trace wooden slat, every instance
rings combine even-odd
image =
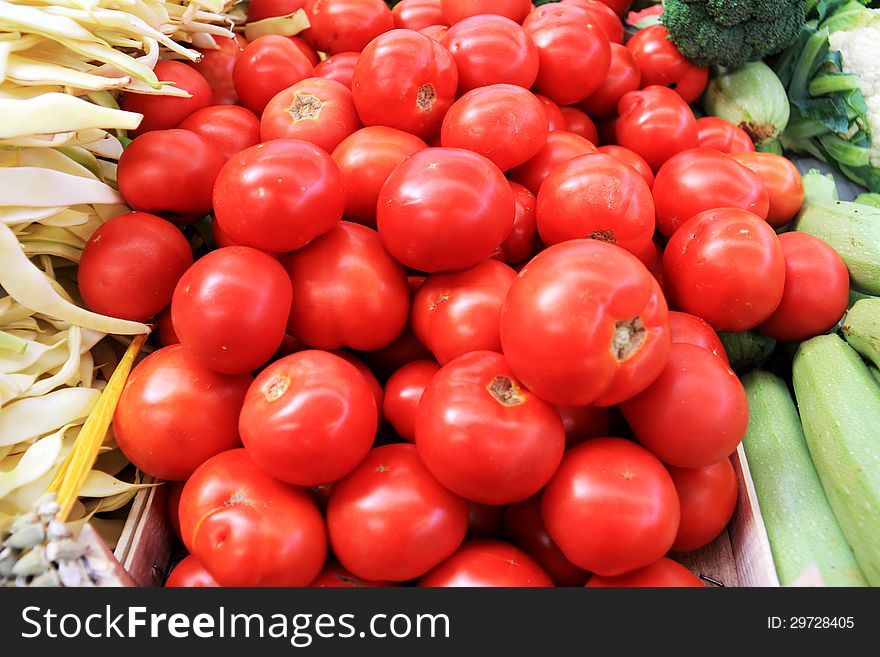
[[[166,517],[166,486],[161,485],[141,490],[136,496],[115,552],[116,557],[131,576],[138,586],[147,587],[162,586],[171,555],[174,539]]]
[[[716,582],[725,587],[735,587],[740,586],[734,554],[727,531],[725,531],[710,544],[698,550],[688,553],[669,555],[674,559],[686,567],[696,575],[704,579],[707,586],[713,586],[712,582]]]

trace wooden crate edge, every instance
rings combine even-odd
[[[141,490],[136,496],[114,553],[116,557],[138,586],[145,587],[161,586],[169,563],[174,542],[174,537],[166,517],[166,505],[167,487],[161,482],[148,478],[144,483],[159,483],[160,485]]]

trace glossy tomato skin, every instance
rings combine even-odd
[[[595,118],[608,118],[617,116],[619,100],[628,92],[638,90],[641,85],[641,73],[632,52],[619,43],[612,43],[609,69],[605,80],[599,88],[579,103],[579,107]]]
[[[271,477],[258,468],[245,449],[235,449],[218,454],[202,464],[186,483],[180,502],[180,518],[184,544],[200,560],[220,586],[307,586],[320,572],[327,554],[327,540],[324,522],[314,500],[304,489],[283,483]]]
[[[691,314],[677,311],[669,311],[669,323],[672,343],[685,343],[700,346],[706,349],[722,360],[725,364],[729,363],[727,354],[721,341],[717,334],[707,322],[701,318]]]
[[[682,224],[701,212],[718,208],[742,208],[765,219],[769,209],[769,196],[765,187],[757,175],[730,157],[713,149],[699,148],[678,153],[667,161],[658,171],[652,188],[657,214],[657,227],[664,236],[671,237]]]
[[[639,441],[663,462],[677,467],[698,468],[714,464],[728,457],[736,448],[745,433],[749,415],[747,398],[741,383],[730,368],[707,350],[692,344],[674,343],[667,365],[657,379],[645,391],[620,405],[623,414]]]
[[[653,187],[655,177],[653,172],[647,162],[640,155],[629,149],[616,145],[605,145],[598,148],[598,152],[608,154],[618,159],[625,164],[632,167],[642,176],[649,188]]]
[[[732,158],[755,173],[764,185],[769,195],[769,207],[766,219],[773,228],[780,228],[795,218],[803,203],[804,193],[802,177],[796,166],[787,158],[773,153],[753,152],[740,152],[731,154]]]
[[[367,381],[375,400],[378,413],[378,421],[380,425],[384,420],[383,412],[384,392],[383,386],[376,376],[366,363],[360,358],[349,351],[343,349],[330,352],[353,365]]]
[[[730,521],[736,505],[738,490],[737,478],[730,460],[726,458],[717,463],[701,468],[685,468],[667,467],[675,485],[681,505],[681,520],[678,533],[671,549],[676,552],[687,552],[698,549],[708,544],[724,531]]]
[[[169,304],[177,281],[192,264],[192,253],[188,242],[179,229],[157,216],[141,212],[131,212],[111,219],[97,228],[86,244],[80,260],[77,278],[80,292],[88,308],[95,312],[134,321],[146,321]]]
[[[284,36],[271,34],[259,37],[248,44],[235,62],[233,70],[233,78],[235,89],[243,105],[260,117],[267,104],[277,93],[314,74],[314,67],[306,55],[290,40]]]
[[[330,54],[349,51],[360,52],[374,38],[394,28],[394,20],[390,10],[383,0],[307,0],[304,7],[310,26],[304,33],[305,38],[318,50]]]
[[[235,62],[249,42],[241,35],[237,33],[232,39],[214,35],[214,39],[218,49],[198,49],[202,56],[201,61],[195,64],[190,64],[207,80],[212,92],[211,105],[235,105],[238,101],[238,97],[234,87],[233,78],[233,69]]]
[[[179,124],[179,128],[195,132],[211,143],[225,160],[245,149],[260,143],[260,120],[246,108],[234,105],[216,105],[195,111]]]
[[[169,524],[175,536],[181,540],[181,535],[179,515],[179,503],[185,482],[181,481],[174,482],[166,482],[164,488],[166,488],[166,502],[165,507]]]
[[[613,43],[622,43],[624,36],[624,30],[622,21],[617,15],[608,5],[596,0],[562,0],[561,4],[576,6],[586,11],[591,21],[600,26],[608,38]]]
[[[179,280],[172,299],[172,323],[181,343],[196,360],[209,369],[228,374],[237,374],[249,372],[261,366],[277,351],[282,341],[291,303],[291,283],[283,267],[271,256],[250,247],[232,246],[215,250],[198,260]]]
[[[577,238],[588,238],[615,244],[635,255],[642,252],[652,240],[655,226],[654,204],[650,189],[638,172],[611,155],[594,153],[569,160],[553,169],[541,186],[537,200],[537,228],[544,244],[551,245]]]
[[[595,240],[572,240],[548,248],[533,259],[520,273],[508,292],[501,316],[501,340],[504,353],[514,373],[535,394],[556,405],[613,405],[641,391],[661,372],[670,348],[666,303],[656,281],[639,260],[619,247]],[[563,314],[569,318],[565,323],[558,320]]]
[[[593,575],[588,581],[585,587],[695,587],[704,588],[702,581],[680,564],[664,557],[654,563],[625,574],[612,577],[605,577],[598,575]]]
[[[645,159],[655,172],[665,162],[678,152],[698,147],[698,136],[695,118],[690,108],[678,94],[668,88],[659,86],[649,86],[639,91],[628,92],[621,97],[618,104],[619,118],[615,127],[617,144],[635,152]]]
[[[248,22],[254,22],[268,18],[287,15],[295,12],[296,10],[304,8],[307,0],[251,0],[248,6],[248,11],[247,16]]]
[[[848,305],[849,275],[845,263],[834,249],[817,237],[805,233],[789,232],[778,236],[785,264],[785,279],[782,299],[775,311],[759,327],[762,332],[778,340],[790,342],[802,341],[833,329],[843,315]],[[844,324],[844,333],[848,330]]]
[[[179,340],[173,328],[169,304],[166,308],[161,311],[156,317],[155,323],[160,342],[162,346],[169,346],[173,344],[179,344]]]
[[[455,61],[448,50],[432,39],[415,31],[394,29],[376,38],[363,50],[356,65],[352,81],[354,100],[360,119],[365,126],[384,125],[402,130],[423,138],[430,137],[439,131],[443,117],[455,99],[458,77]]]
[[[536,209],[537,201],[534,194],[525,187],[517,183],[510,181],[510,186],[514,194],[516,210],[513,229],[501,245],[505,262],[513,265],[523,262],[531,257],[535,253],[536,229]]]
[[[464,539],[468,523],[468,505],[466,501],[443,488],[430,474],[420,460],[414,445],[396,444],[374,448],[360,466],[333,487],[327,507],[327,523],[333,552],[345,568],[359,577],[399,582],[419,577],[453,554]]]
[[[595,145],[581,136],[567,131],[557,130],[548,134],[546,143],[543,149],[527,162],[509,172],[510,179],[529,189],[533,194],[537,195],[543,182],[556,167],[576,157],[596,152]]]
[[[501,540],[467,540],[453,556],[437,566],[419,580],[418,587],[551,587],[554,583],[537,562],[525,552],[510,544]]]
[[[329,57],[315,66],[314,75],[323,78],[336,81],[343,85],[350,90],[351,89],[353,76],[359,53],[355,52],[341,52]]]
[[[316,67],[320,61],[320,57],[314,48],[302,37],[298,37],[290,36],[289,39],[307,58],[312,65]]]
[[[504,263],[489,259],[468,269],[452,273],[432,274],[416,292],[413,298],[410,321],[416,336],[434,355],[439,364],[443,365],[454,359],[471,351],[484,350],[500,352],[499,322],[501,310],[505,297],[516,275],[515,271]]]
[[[434,360],[416,360],[405,365],[392,374],[386,383],[383,406],[384,416],[391,424],[399,436],[410,443],[415,441],[415,424],[418,405],[427,387],[440,367]]]
[[[514,375],[501,354],[485,351],[474,351],[453,360],[434,375],[418,406],[416,422],[416,444],[420,458],[435,478],[449,490],[471,501],[495,505],[512,503],[531,496],[547,483],[559,464],[564,448],[565,432],[559,415],[553,406],[543,401],[524,388]]]
[[[329,559],[324,567],[312,583],[308,586],[320,588],[363,588],[390,587],[396,585],[389,582],[381,581],[372,581],[359,578],[349,572],[334,560]]]
[[[212,90],[204,76],[194,68],[178,61],[168,60],[159,60],[153,69],[160,82],[174,83],[175,87],[184,90],[191,95],[187,98],[128,92],[123,93],[120,102],[121,109],[142,114],[144,117],[137,129],[129,132],[133,137],[149,131],[170,129],[175,127],[185,118],[195,111],[211,105],[212,99]]]
[[[377,211],[377,227],[386,249],[403,265],[419,271],[429,272],[460,270],[477,264],[491,255],[512,230],[515,213],[515,204],[512,190],[500,170],[488,159],[476,153],[459,148],[430,148],[416,152],[398,166],[389,176],[380,193]]]
[[[591,118],[585,113],[575,107],[569,106],[559,108],[563,115],[565,126],[565,130],[583,137],[595,145],[599,140],[597,129]]]
[[[583,9],[571,5],[550,4],[536,8],[523,23],[523,27],[537,46],[539,57],[539,70],[534,87],[537,92],[545,95],[558,104],[565,105],[580,102],[593,93],[601,86],[609,70],[611,59],[610,41],[601,27],[592,25],[588,15]]]
[[[751,139],[745,131],[726,120],[716,117],[709,116],[697,119],[698,139],[700,148],[712,148],[726,154],[731,154],[743,152],[754,152],[755,148]]]
[[[339,168],[326,152],[313,144],[296,139],[280,139],[246,149],[229,160],[218,175],[214,191],[214,208],[216,220],[224,233],[235,243],[271,252],[285,252],[301,248],[336,225],[342,216],[345,204],[345,189]]]
[[[440,0],[440,6],[449,25],[453,25],[469,17],[484,14],[495,14],[504,16],[518,23],[523,21],[532,9],[531,1],[526,0]]]
[[[196,557],[192,555],[188,555],[173,568],[164,585],[167,588],[204,588],[219,587],[219,585]]]
[[[511,84],[526,88],[531,87],[537,77],[539,68],[538,50],[530,37],[520,25],[506,17],[492,14],[483,14],[463,19],[445,32],[440,42],[452,55],[455,60],[459,75],[458,88],[459,96],[475,88],[502,83]]]
[[[738,208],[722,208],[699,213],[683,224],[670,240],[664,252],[663,269],[667,295],[673,306],[702,318],[717,331],[743,331],[756,327],[770,317],[782,300],[785,278],[785,261],[779,240],[771,227],[758,216]]]
[[[449,27],[445,25],[431,25],[419,30],[420,33],[439,43],[441,42],[444,35],[448,31]]]
[[[659,25],[653,25],[638,31],[625,45],[633,55],[641,73],[641,84],[645,87],[653,85],[665,86],[674,89],[686,103],[692,103],[702,95],[708,81],[709,72],[707,67],[699,67],[686,58],[669,38],[666,27]]]
[[[629,7],[632,3],[631,0],[601,0],[601,2],[609,7],[619,16],[623,17]]]
[[[140,136],[133,140],[120,156],[117,172],[117,179],[120,191],[130,207],[144,212],[170,214],[176,223],[186,224],[199,220],[212,209],[211,193],[224,161],[222,155],[206,140],[198,134],[185,130],[156,130]],[[155,192],[161,188],[161,195]]]
[[[285,357],[273,363],[258,375],[248,390],[239,420],[239,428],[243,443],[254,462],[267,473],[284,482],[304,486],[335,482],[353,470],[369,452],[376,434],[378,414],[375,397],[366,378],[350,363],[330,353],[316,350],[305,350]]]
[[[609,435],[610,419],[609,409],[604,407],[582,406],[557,406],[556,408],[562,420],[566,436],[566,449],[570,449],[586,440]]]
[[[303,248],[284,257],[283,261],[291,282],[293,294],[287,329],[306,344],[316,348],[330,350],[345,347],[368,351],[386,346],[399,336],[407,322],[410,293],[404,270],[385,250],[376,231],[361,225],[344,221]]]
[[[544,491],[542,501],[542,517],[550,536],[572,563],[595,574],[610,576],[619,575],[647,565],[662,557],[671,547],[678,529],[680,514],[678,497],[672,480],[660,461],[642,447],[620,438],[597,438],[586,442],[568,451],[558,471]]]
[[[247,389],[253,379],[247,374],[231,376],[216,373],[201,366],[179,344],[156,350],[134,368],[127,381],[114,416],[114,435],[119,446],[130,461],[147,474],[166,480],[184,480],[209,457],[240,445],[237,420]]]
[[[392,14],[396,28],[404,29],[419,30],[430,26],[447,24],[446,18],[440,5],[440,0],[402,0],[392,7]]]

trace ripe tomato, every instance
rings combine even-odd
[[[309,586],[321,588],[361,588],[390,587],[396,585],[389,582],[364,580],[353,575],[334,560],[329,558],[321,572]]]
[[[700,468],[686,468],[668,467],[668,471],[675,484],[681,507],[681,519],[678,533],[672,547],[673,552],[686,552],[698,549],[708,544],[724,531],[733,515],[738,495],[738,485],[733,467],[729,459],[725,458],[715,464]]]
[[[605,577],[598,575],[591,576],[585,587],[697,587],[704,588],[702,581],[680,564],[664,557],[654,563],[625,574],[611,577]]]
[[[707,84],[709,75],[708,68],[695,65],[680,52],[673,42],[669,40],[666,27],[659,25],[653,25],[638,31],[625,45],[633,55],[641,73],[641,83],[643,87],[655,85],[666,86],[678,93],[686,103],[692,103],[701,96]]]
[[[785,281],[785,262],[778,238],[771,227],[759,217],[747,211],[734,208],[721,208],[700,213],[684,223],[670,240],[664,252],[663,268],[667,294],[675,307],[703,318],[717,331],[744,331],[755,327],[767,320],[780,304]]]
[[[250,246],[271,252],[285,252],[301,248],[336,225],[341,217],[345,204],[345,191],[340,170],[326,152],[311,143],[292,139],[282,139],[251,147],[229,160],[218,175],[214,191],[215,218],[223,232],[235,243]]]
[[[415,424],[417,407],[425,390],[440,367],[434,360],[416,360],[405,365],[392,374],[386,382],[383,409],[385,417],[400,437],[409,442],[415,442]]]
[[[284,36],[271,34],[259,37],[247,45],[234,64],[233,73],[234,86],[242,104],[260,117],[268,102],[279,92],[306,78],[314,76],[314,68],[310,60],[291,40]]]
[[[395,27],[391,11],[383,0],[306,0],[305,10],[310,26],[304,33],[304,37],[318,50],[330,54],[342,52],[361,52],[370,41]]]
[[[466,535],[468,519],[468,505],[466,501],[443,488],[430,474],[420,460],[414,445],[396,444],[374,448],[353,472],[333,486],[327,507],[327,524],[333,552],[344,567],[359,577],[392,581],[406,581],[422,575],[455,552]]]
[[[408,318],[410,293],[404,270],[384,249],[376,231],[361,225],[344,221],[303,248],[286,256],[283,260],[292,285],[293,297],[287,330],[311,347],[329,350],[345,347],[361,350],[372,350],[386,346],[399,336]]]
[[[349,351],[341,349],[330,352],[353,365],[365,378],[373,394],[375,400],[378,413],[378,422],[380,426],[384,419],[383,415],[384,389],[376,376],[363,360]],[[305,349],[305,345],[301,349],[297,349],[297,351]],[[295,353],[294,350],[289,353]]]
[[[541,518],[541,495],[537,494],[527,499],[507,507],[503,520],[503,534],[510,542],[524,550],[538,563],[557,586],[582,586],[588,574],[570,562],[550,537]]]
[[[537,228],[544,244],[551,245],[582,237],[615,244],[634,254],[641,253],[651,242],[655,228],[654,205],[650,189],[638,172],[611,155],[594,153],[568,160],[554,168],[541,186],[537,201]]]
[[[232,105],[216,105],[196,111],[181,122],[179,128],[192,131],[201,136],[215,147],[225,161],[246,148],[260,143],[260,120],[250,111],[243,107]]]
[[[212,90],[204,76],[193,67],[175,60],[160,60],[153,69],[159,81],[173,83],[174,87],[189,93],[191,97],[180,97],[128,92],[123,93],[120,100],[120,109],[143,114],[143,119],[137,129],[129,132],[133,137],[149,131],[170,129],[175,127],[185,118],[195,111],[211,105],[212,99]]]
[[[324,522],[314,500],[304,489],[279,482],[259,469],[245,449],[234,449],[214,456],[196,470],[185,485],[180,504],[180,518],[184,544],[200,561],[221,586],[307,586],[320,572],[327,554],[327,542]]]
[[[304,486],[335,482],[353,470],[370,451],[377,429],[377,407],[374,395],[366,379],[355,366],[326,351],[306,350],[285,357],[271,364],[256,377],[245,398],[239,421],[239,428],[243,443],[254,462],[267,473],[284,482]]]
[[[672,343],[684,343],[696,345],[705,348],[722,360],[725,364],[729,363],[727,354],[721,341],[717,334],[707,322],[699,317],[683,312],[669,311],[669,323]]]
[[[432,354],[416,338],[408,324],[399,337],[385,348],[369,352],[363,352],[359,355],[367,362],[378,377],[385,379],[395,371],[408,363],[418,360],[433,359]]]
[[[844,262],[835,250],[822,240],[806,233],[790,232],[779,236],[785,267],[785,279],[782,299],[775,311],[759,327],[762,332],[778,340],[792,342],[802,341],[833,329],[848,306],[849,274]],[[842,329],[846,334],[847,328],[845,324]]]
[[[471,540],[464,543],[454,555],[433,569],[419,580],[418,587],[551,587],[554,583],[537,562],[525,552],[505,542],[496,540]]]
[[[700,148],[711,148],[727,154],[732,154],[742,152],[754,152],[755,148],[751,139],[746,132],[728,121],[718,117],[707,116],[697,119],[698,139]]]
[[[472,502],[469,505],[469,516],[467,538],[490,539],[496,538],[500,535],[504,506],[485,505]]]
[[[313,66],[317,66],[320,62],[320,57],[316,51],[304,38],[291,36],[289,38],[300,50],[307,58]]]
[[[556,405],[613,405],[641,391],[661,372],[670,348],[666,303],[656,281],[639,260],[619,247],[595,240],[572,240],[548,248],[533,259],[520,273],[511,287],[502,310],[500,330],[503,350],[514,373],[534,393]]]
[[[185,130],[174,129],[170,130],[159,130],[139,136],[129,144],[120,157],[117,172],[117,179],[120,191],[129,206],[134,209],[157,214],[164,213],[177,223],[184,224],[191,223],[200,219],[212,209],[211,194],[224,160],[214,146],[198,134]]]
[[[559,105],[545,96],[538,94],[534,94],[537,99],[543,104],[548,120],[548,128],[550,132],[565,130],[565,118]]]
[[[560,418],[554,407],[525,389],[516,378],[501,354],[487,351],[473,351],[450,362],[434,375],[418,406],[416,424],[416,444],[420,458],[431,473],[443,486],[466,499],[484,504],[509,504],[533,495],[547,483],[559,464],[564,448],[565,432]]]
[[[447,21],[440,5],[440,0],[401,0],[392,8],[392,14],[396,28],[418,30],[435,25],[446,25]]]
[[[593,117],[607,118],[617,116],[619,100],[628,92],[638,90],[641,85],[641,74],[633,54],[625,47],[617,43],[612,43],[610,64],[606,79],[600,87],[579,103],[579,107]]]
[[[382,188],[377,208],[377,227],[384,246],[399,262],[418,271],[431,272],[466,269],[487,258],[511,232],[515,213],[513,193],[502,173],[491,161],[476,153],[458,148],[429,148],[414,153],[393,171]]]
[[[562,0],[561,4],[575,6],[584,10],[588,15],[591,21],[600,26],[608,38],[613,43],[623,43],[624,31],[623,24],[619,16],[607,5],[597,0]]]
[[[188,555],[173,568],[164,585],[167,588],[202,588],[219,587],[219,585],[196,557],[192,555]]]
[[[165,509],[167,514],[168,522],[175,536],[179,539],[181,539],[180,523],[179,518],[179,503],[185,482],[179,481],[167,482],[162,486],[165,490]]]
[[[193,357],[204,366],[219,372],[234,374],[249,372],[263,365],[281,345],[291,302],[291,283],[283,267],[271,256],[249,247],[231,246],[212,251],[197,261],[179,280],[172,299],[172,318],[174,329],[182,344]]]
[[[170,304],[156,316],[155,324],[161,346],[169,346],[173,344],[179,344],[179,339],[174,331],[171,317]]]
[[[606,576],[619,575],[647,565],[662,557],[670,549],[678,530],[680,515],[679,503],[674,484],[662,463],[642,447],[621,438],[596,438],[567,451],[559,469],[544,491],[542,501],[542,518],[551,538],[571,562],[587,571]]]
[[[607,154],[612,156],[635,169],[643,177],[650,190],[653,186],[655,177],[653,172],[647,162],[639,155],[635,152],[621,146],[613,145],[604,145],[597,149],[598,152]]]
[[[619,118],[615,126],[617,144],[635,152],[645,159],[655,172],[667,160],[677,153],[698,146],[698,137],[695,117],[690,108],[679,95],[666,87],[650,86],[638,91],[631,91],[622,96],[618,104]]]
[[[431,25],[419,30],[419,32],[439,43],[441,42],[444,35],[448,31],[449,27],[445,25]]]
[[[275,95],[266,106],[260,120],[260,130],[262,141],[277,139],[299,139],[316,144],[329,153],[343,140],[360,127],[360,123],[350,90],[341,83],[319,77],[313,77],[301,81]]]
[[[609,435],[610,417],[609,410],[604,407],[580,406],[556,406],[557,410],[563,422],[566,436],[566,449],[570,449],[588,439]]]
[[[596,152],[596,147],[586,139],[579,135],[569,132],[558,130],[549,133],[544,148],[527,162],[509,172],[510,178],[530,190],[533,194],[537,195],[543,182],[556,167],[576,157]]]
[[[780,228],[795,218],[803,203],[804,195],[803,183],[800,173],[793,163],[785,157],[771,153],[755,152],[741,152],[731,154],[732,158],[755,173],[763,184],[769,194],[769,207],[766,219],[773,228]]]
[[[329,57],[315,66],[314,75],[318,77],[324,78],[338,82],[350,90],[352,86],[352,80],[359,53],[355,52],[341,52]]]
[[[453,26],[442,36],[441,44],[449,50],[455,60],[459,74],[458,89],[459,95],[476,88],[501,83],[505,83],[530,88],[538,75],[539,63],[538,50],[532,40],[519,24],[503,16],[490,14],[467,17]]]
[[[269,18],[291,14],[305,6],[306,0],[250,0],[247,12],[247,18],[248,22],[255,22]]]
[[[504,16],[518,23],[523,21],[532,9],[532,3],[528,0],[440,0],[441,8],[449,24],[453,25],[469,17],[484,14],[495,14]]]
[[[598,130],[590,117],[585,113],[575,107],[567,106],[559,108],[564,118],[564,130],[576,134],[583,137],[594,144],[598,143]]]
[[[177,281],[192,264],[193,258],[189,243],[178,228],[157,216],[141,212],[131,212],[111,219],[97,228],[86,244],[79,263],[78,276],[79,289],[88,308],[98,313],[135,321],[146,321],[169,304]]]
[[[668,362],[662,373],[645,391],[621,404],[623,414],[639,441],[666,464],[686,468],[699,468],[714,464],[726,458],[734,451],[744,435],[748,420],[748,401],[740,380],[726,364],[703,347],[684,343],[674,343]]]
[[[747,168],[726,155],[713,149],[699,148],[682,152],[669,159],[658,171],[652,190],[657,210],[657,225],[662,234],[670,238],[682,224],[698,213],[718,208],[741,208],[766,219],[769,207],[769,195],[759,177]]]
[[[352,91],[359,116],[364,125],[384,125],[400,129],[423,138],[430,137],[439,131],[443,117],[455,99],[458,77],[455,62],[448,50],[432,39],[413,30],[392,30],[374,39],[362,52],[356,65],[352,82]]]
[[[190,64],[207,80],[212,92],[211,105],[234,105],[238,103],[238,97],[235,91],[233,80],[233,69],[235,62],[249,42],[241,35],[237,34],[231,38],[214,35],[214,40],[218,48],[202,48],[198,49],[202,56],[201,61],[195,64]]]
[[[136,366],[126,382],[113,419],[114,435],[117,443],[127,458],[137,467],[148,474],[164,480],[184,480],[209,457],[240,445],[238,430],[238,415],[252,378],[248,374],[229,376],[208,370],[196,362],[181,345],[173,345],[155,351]]]
[[[516,209],[513,229],[506,239],[502,242],[501,246],[505,261],[509,264],[515,264],[523,262],[531,257],[535,253],[536,213],[536,198],[528,189],[517,183],[510,181],[510,186],[514,194]]]
[[[623,17],[629,7],[632,3],[631,0],[599,0],[604,4],[608,6],[619,16]]]

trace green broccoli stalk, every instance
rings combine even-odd
[[[797,39],[805,20],[803,0],[667,0],[661,22],[667,27],[670,39],[687,58],[701,66],[716,65],[735,68],[782,51]]]

